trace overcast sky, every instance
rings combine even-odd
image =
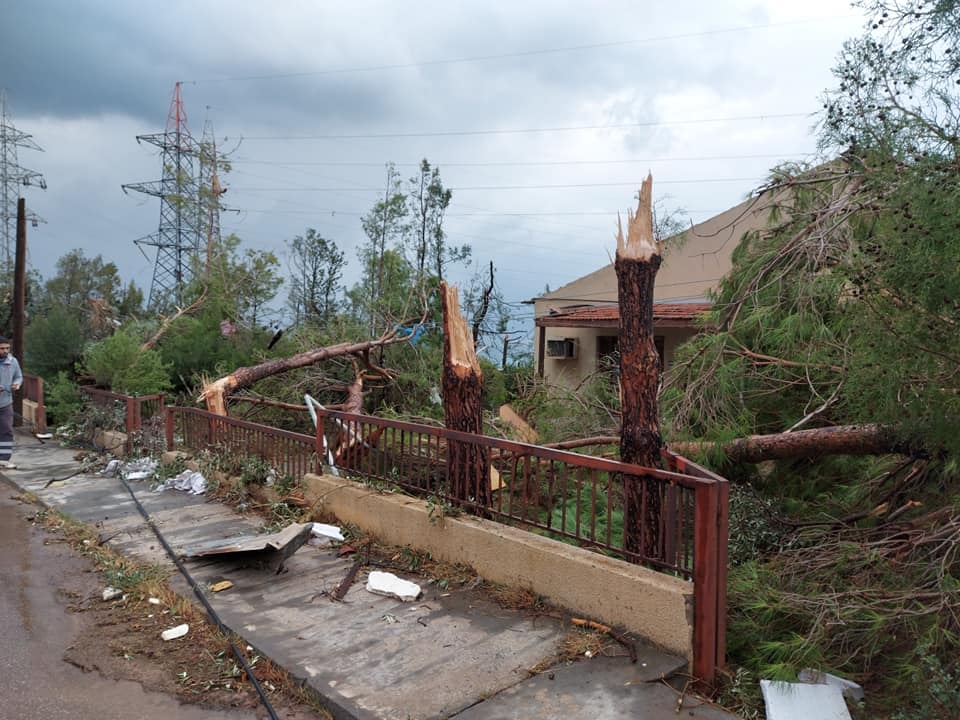
[[[346,251],[349,283],[356,279],[362,217],[382,195],[386,162],[393,161],[406,179],[424,157],[438,167],[453,196],[445,224],[450,244],[471,244],[478,267],[494,261],[498,287],[515,304],[604,266],[615,249],[616,212],[635,207],[635,193],[648,169],[653,173],[655,198],[697,223],[740,202],[779,161],[802,159],[815,150],[814,128],[821,93],[834,84],[830,71],[844,40],[860,34],[864,18],[842,0],[587,0],[437,1],[202,0],[137,3],[122,0],[7,0],[0,30],[0,86],[6,90],[9,119],[45,150],[19,152],[20,164],[43,173],[49,189],[26,188],[27,205],[47,222],[28,231],[29,265],[49,278],[57,258],[76,247],[117,264],[125,281],[134,280],[149,294],[156,251],[133,242],[158,230],[159,199],[121,192],[121,184],[160,179],[158,149],[134,138],[164,131],[174,85],[181,81],[190,130],[198,137],[209,118],[221,149],[232,153],[222,230],[242,237],[244,247],[274,250],[286,269],[285,241],[312,227]],[[531,316],[530,306],[516,306],[518,318]]]

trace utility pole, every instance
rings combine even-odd
[[[22,367],[24,359],[24,329],[26,268],[26,207],[24,198],[19,198],[17,206],[17,222],[12,321],[12,353]],[[14,425],[22,425],[23,411],[23,401],[22,392],[13,393]]]

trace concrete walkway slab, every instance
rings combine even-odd
[[[423,578],[389,570],[422,586],[423,598],[406,603],[365,590],[367,570],[362,568],[340,603],[329,596],[353,568],[354,559],[338,557],[335,548],[304,545],[286,561],[284,573],[276,574],[235,557],[190,559],[184,564],[201,587],[226,578],[234,584],[230,589],[207,597],[227,627],[321,694],[337,717],[364,720],[424,720],[436,718],[595,718],[656,720],[677,716],[677,693],[656,679],[684,667],[684,660],[641,645],[636,665],[625,658],[596,658],[554,668],[549,674],[530,674],[534,667],[553,658],[567,630],[559,620],[504,609],[476,590],[442,590]],[[24,436],[15,453],[21,469],[3,473],[8,480],[37,495],[42,502],[96,528],[114,550],[141,560],[174,567],[119,480],[79,472],[71,450]],[[153,492],[149,482],[135,482],[130,486],[170,545],[179,553],[191,546],[250,535],[261,529],[259,520],[201,496],[175,491]],[[683,716],[717,720],[734,717],[686,696]],[[193,597],[186,582],[178,574],[171,577],[171,587],[186,597]]]

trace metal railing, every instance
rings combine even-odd
[[[322,469],[316,450],[316,437],[211,413],[201,409],[180,407],[167,407],[165,426],[166,448],[170,450],[185,447],[197,450],[209,449],[222,454],[240,464],[245,458],[256,457],[261,459],[281,476],[293,478],[299,481],[306,473],[320,473]]]
[[[694,600],[693,675],[711,684],[724,661],[725,643],[728,484],[725,479],[675,454],[664,452],[664,470],[506,440],[406,422],[318,409],[317,436],[300,434],[190,408],[168,407],[166,411],[166,448],[212,449],[236,457],[257,455],[292,478],[333,467],[341,475],[400,488],[448,511],[466,511],[673,575],[692,583]],[[452,496],[448,490],[450,457],[479,459],[487,469],[478,495],[466,499]],[[624,488],[631,483],[644,483],[644,497],[657,511],[650,514],[645,504],[634,523],[625,518]],[[630,542],[627,532],[656,539],[653,543]],[[655,528],[644,525],[649,515],[656,516]]]
[[[164,393],[141,396],[130,396],[89,386],[81,386],[81,391],[91,405],[103,414],[103,422],[111,426],[107,429],[122,430],[127,436],[125,449],[128,453],[137,445],[148,448],[159,447],[163,440],[164,404]]]
[[[675,454],[663,452],[667,471],[528,444],[399,421],[323,410],[319,411],[317,448],[323,448],[341,473],[390,484],[431,500],[614,556],[694,582],[694,674],[711,684],[724,661],[729,487],[725,479]],[[469,457],[487,466],[482,486],[469,498],[453,497],[448,488],[450,448],[458,446],[457,457]],[[643,504],[632,523],[625,515],[624,489],[631,483],[643,483]],[[647,526],[648,517],[655,516],[654,527]]]

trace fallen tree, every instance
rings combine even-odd
[[[376,339],[359,342],[346,342],[307,351],[285,358],[271,359],[257,365],[239,368],[227,375],[204,385],[198,400],[205,403],[208,411],[227,416],[226,402],[230,395],[268,377],[338,357],[351,357],[360,363],[369,371],[382,377],[390,376],[389,371],[374,364],[370,358],[371,350],[410,341],[412,334],[401,334],[397,327]],[[362,411],[362,394],[364,374],[356,364],[356,380],[349,386],[347,401],[340,407],[346,411],[358,413]]]
[[[878,424],[860,424],[819,428],[763,435],[752,435],[727,441],[682,441],[667,444],[670,451],[686,456],[720,453],[730,462],[751,463],[783,459],[806,459],[832,455],[882,455],[886,454],[921,455],[929,454],[929,450],[903,438],[896,427]],[[566,450],[602,445],[614,445],[620,442],[619,436],[595,436],[549,444],[545,447]]]

